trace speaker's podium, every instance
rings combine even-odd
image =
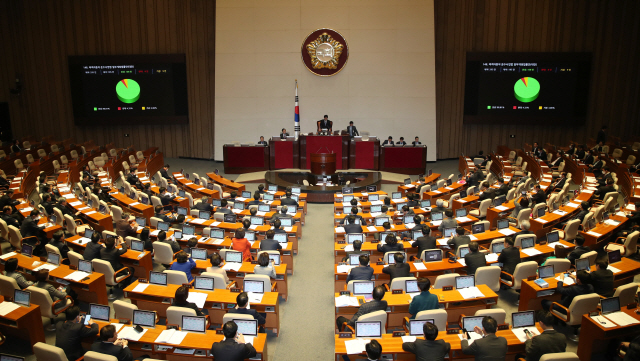
[[[349,145],[350,139],[348,135],[343,136],[338,134],[337,130],[333,135],[301,134],[299,138],[300,152],[300,169],[312,169],[311,160],[312,162],[312,154],[331,154],[331,153],[335,154],[335,169],[349,169],[348,159],[349,161]]]
[[[336,170],[336,153],[311,153],[310,159],[311,165],[311,173],[315,175],[331,175],[335,174]]]

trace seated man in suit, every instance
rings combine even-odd
[[[225,340],[218,342],[212,344],[210,352],[214,357],[214,359],[218,360],[241,361],[255,357],[257,353],[256,350],[251,343],[246,343],[243,335],[237,331],[238,327],[234,321],[229,321],[224,324],[222,328]]]
[[[532,150],[531,153],[535,155],[537,155],[537,154],[541,148],[540,147],[538,142],[533,142]]]
[[[357,206],[353,206],[352,208],[351,206],[351,214],[349,215],[347,215],[340,220],[339,224],[342,225],[343,225],[348,217],[351,216],[351,215],[355,217],[355,219],[359,219],[360,220],[360,224],[362,225],[366,224],[366,222],[364,218],[360,215],[358,215],[358,208]]]
[[[487,182],[483,182],[480,186],[480,190],[482,190],[482,195],[481,193],[478,200],[481,201],[487,199],[494,199],[497,195],[497,189],[490,187],[490,184]]]
[[[519,226],[520,226],[521,231],[517,232],[516,235],[523,235],[530,234],[534,234],[534,232],[532,231],[530,231],[530,221],[525,219],[525,220],[521,221]]]
[[[463,354],[475,355],[475,361],[492,360],[504,360],[506,356],[508,346],[506,338],[502,337],[497,337],[495,334],[497,330],[497,323],[495,319],[490,316],[485,316],[482,320],[482,328],[476,326],[473,331],[482,336],[483,338],[475,340],[470,346],[465,332],[463,334],[461,344],[461,350]]]
[[[571,220],[576,219],[580,220],[580,223],[582,223],[585,217],[589,212],[590,206],[589,202],[585,201],[584,201],[582,202],[581,203],[580,210]]]
[[[136,174],[136,168],[131,168],[129,173],[126,177],[127,182],[131,183],[130,184],[138,189],[142,189],[142,185],[139,179]]]
[[[456,231],[457,236],[451,238],[447,241],[447,245],[452,248],[453,252],[456,253],[458,248],[463,245],[467,245],[470,244],[471,240],[469,236],[465,235],[465,229],[462,227],[458,227],[457,226]]]
[[[171,205],[171,200],[173,200],[176,196],[170,194],[165,187],[160,187],[158,197],[160,198],[162,205],[165,210],[172,210],[173,208]]]
[[[605,186],[608,179],[613,179],[613,176],[610,170],[609,166],[604,166],[602,169],[602,173],[598,178],[597,176],[597,181],[599,186]]]
[[[103,247],[99,242],[101,238],[99,232],[94,232],[91,238],[91,242],[86,243],[86,247],[83,254],[84,260],[90,261],[97,258],[100,259],[100,252]]]
[[[18,271],[18,258],[14,257],[15,258],[10,258],[6,261],[4,266],[5,270],[4,276],[9,277],[14,279],[20,289],[24,289],[28,287],[33,285],[33,282],[27,280],[22,273]]]
[[[561,190],[564,186],[566,182],[567,178],[566,175],[568,174],[564,171],[560,173],[559,177],[556,181],[556,182],[550,185],[547,190],[549,193],[554,191],[557,190]]]
[[[574,240],[574,244],[577,246],[567,255],[567,259],[570,260],[572,265],[575,265],[575,260],[578,259],[584,254],[591,251],[589,247],[588,246],[584,246],[585,240],[584,236],[578,234]]]
[[[317,121],[317,133],[319,133],[323,131],[328,132],[330,135],[332,132],[332,126],[333,122],[332,121],[328,119],[328,115],[324,115],[323,119]]]
[[[42,205],[46,212],[49,216],[53,215],[53,206],[51,194],[45,192],[42,196],[43,201]]]
[[[369,252],[361,250],[362,244],[363,242],[359,240],[355,240],[352,245],[354,250],[345,252],[345,257],[343,257],[342,262],[346,262],[348,261],[350,256],[355,255],[365,255],[369,256]]]
[[[398,241],[395,235],[391,234],[387,235],[385,239],[384,238],[385,243],[383,246],[380,242],[377,246],[378,253],[379,252],[383,253],[392,252],[400,252],[404,251],[404,246],[402,243],[398,243]]]
[[[213,212],[213,207],[209,202],[209,197],[207,196],[203,196],[200,202],[196,203],[192,208],[200,211],[206,211]]]
[[[245,292],[241,292],[236,298],[236,307],[227,311],[228,313],[247,314],[252,315],[255,320],[258,320],[258,325],[264,325],[266,321],[266,318],[255,310],[248,307],[249,301],[248,294]]]
[[[414,139],[414,141],[412,143],[413,146],[421,145],[422,143],[420,141],[418,136],[417,135]]]
[[[267,142],[265,141],[264,136],[260,136],[260,139],[258,143],[256,144],[260,145],[267,146]]]
[[[51,284],[47,282],[49,279],[49,269],[41,269],[34,273],[35,278],[35,282],[33,286],[46,290],[49,294],[52,301],[55,302],[64,299],[68,295],[72,296],[70,290],[71,290],[70,286],[65,287],[61,286],[57,288]],[[66,303],[62,302],[62,306]]]
[[[280,135],[280,139],[286,139],[289,135],[289,133],[287,133],[286,128],[282,128]]]
[[[426,224],[420,225],[424,236],[419,237],[411,244],[413,248],[418,248],[417,257],[421,257],[423,251],[431,249],[436,249],[437,247],[436,242],[436,238],[431,236],[431,232],[430,227]]]
[[[181,248],[178,242],[170,238],[167,238],[166,232],[164,231],[160,231],[157,236],[157,242],[160,242],[165,243],[171,246],[173,254],[181,250]]]
[[[442,233],[444,229],[453,228],[457,228],[458,224],[457,220],[452,216],[454,216],[454,212],[452,210],[448,209],[445,212],[445,216],[446,218],[442,220],[442,221],[438,227],[438,230]]]
[[[498,263],[502,263],[502,271],[513,275],[516,267],[521,261],[520,250],[514,247],[514,238],[511,236],[507,236],[505,239],[504,248],[498,257]],[[507,279],[509,278],[501,273],[501,277]]]
[[[66,321],[59,321],[56,325],[56,337],[55,346],[61,348],[64,352],[68,360],[76,360],[84,355],[85,351],[82,346],[81,342],[85,338],[94,336],[98,334],[99,328],[98,324],[91,320],[88,321],[88,327],[84,325],[82,316],[80,316],[80,308],[74,305],[65,311]]]
[[[590,278],[589,273],[581,270],[576,273],[576,276],[568,276],[575,280],[575,284],[567,287],[566,288],[561,280],[557,283],[556,293],[561,295],[561,301],[558,303],[567,308],[571,305],[573,299],[577,296],[593,293],[593,287],[589,284]],[[545,311],[549,312],[552,305],[553,301],[544,298],[541,302],[542,307]],[[555,306],[553,310],[566,314],[566,310],[562,308]]]
[[[594,163],[595,159],[593,150],[589,150],[585,152],[586,154],[584,160],[584,164],[590,166]],[[586,149],[586,146],[585,147]]]
[[[100,256],[99,258],[110,263],[114,271],[118,276],[127,274],[131,270],[127,269],[118,272],[124,267],[120,261],[120,256],[127,252],[127,244],[122,237],[115,237],[111,236],[104,240],[105,247],[100,250]],[[121,247],[120,249],[116,248],[116,241]]]
[[[85,173],[83,173],[83,177],[80,183],[83,193],[87,188],[91,189],[92,188],[90,184],[89,183],[89,174]]]
[[[397,142],[396,143],[397,145],[404,146],[407,144],[404,140],[404,137],[400,137],[400,140]]]
[[[31,237],[35,237],[37,239],[31,238],[22,241],[34,247],[33,254],[36,256],[42,256],[46,253],[45,250],[45,244],[49,242],[42,228],[39,227],[37,223],[39,218],[39,212],[37,209],[33,209],[28,217],[25,218],[20,228],[20,232],[23,238]]]
[[[354,223],[356,222],[356,218],[355,216],[351,214],[351,215],[347,216],[347,223],[344,227],[345,233],[349,234],[352,233],[362,233],[363,231],[362,226],[358,224]]]
[[[170,166],[169,164],[165,164],[163,168],[160,171],[161,176],[169,182],[172,180],[171,175],[168,173]]]
[[[605,163],[602,159],[599,159],[599,154],[595,151],[593,157],[594,159],[593,163],[589,168],[589,169],[596,177],[600,177],[602,174],[601,168],[606,164]]]
[[[286,191],[285,194],[285,198],[282,198],[281,201],[281,205],[294,206],[295,206],[296,211],[299,206],[298,202],[290,197],[292,196],[292,191]]]
[[[278,219],[274,222],[273,227],[273,229],[275,233],[288,233],[282,228],[281,224],[281,220],[279,219]]]
[[[389,136],[388,139],[383,142],[382,146],[393,146],[394,144],[392,136]]]
[[[260,200],[261,195],[260,194],[257,190],[253,195],[253,200],[249,202],[248,201],[248,206],[255,205],[259,205],[263,203]]]
[[[419,206],[420,205],[419,198],[420,197],[418,194],[412,193],[408,193],[407,196],[408,201],[406,205],[412,209]]]
[[[605,257],[601,259],[596,261],[596,270],[595,270],[589,274],[590,278],[588,283],[593,287],[595,293],[603,297],[612,297],[614,293],[614,275],[612,271],[608,269],[608,261]]]
[[[221,202],[221,206],[216,209],[216,213],[229,214],[233,214],[232,210],[228,208],[228,202],[226,199],[222,199]]]
[[[524,174],[523,175],[516,184],[516,185],[525,184],[527,180],[531,177],[531,172],[526,171],[522,173]]]
[[[287,214],[288,210],[288,206],[281,206],[279,212],[275,212],[272,217],[269,221],[273,224],[274,222],[280,218],[290,218],[290,215]]]
[[[9,206],[3,206],[3,211],[0,215],[0,219],[4,220],[7,225],[9,226],[13,226],[19,229],[20,227],[20,223],[18,219],[13,215],[12,214],[12,208]]]
[[[547,196],[546,192],[542,190],[540,184],[536,184],[534,187],[534,195],[530,198],[533,202],[533,204],[546,203]]]
[[[279,250],[283,249],[279,242],[274,240],[275,231],[271,229],[267,231],[265,236],[266,238],[261,241],[260,242],[260,250],[262,251],[275,250]]]
[[[163,207],[160,205],[158,205],[154,207],[154,211],[155,211],[154,217],[161,219],[163,222],[167,222],[171,223],[176,221],[177,220],[173,217],[165,215],[167,214],[162,213],[163,211]]]
[[[418,286],[422,292],[414,297],[413,298],[409,306],[409,312],[411,315],[411,319],[415,319],[416,316],[419,312],[429,310],[439,309],[439,305],[438,296],[430,293],[431,282],[427,277],[418,279]]]
[[[557,157],[552,161],[548,163],[548,166],[553,169],[557,169],[559,166],[561,162],[562,164],[563,159],[562,154],[563,156],[563,151],[561,150],[560,149],[557,153]]]
[[[506,183],[505,182],[503,178],[499,178],[498,181],[499,187],[495,192],[495,194],[496,196],[507,195],[508,192],[510,188],[510,184]]]
[[[487,265],[486,261],[485,254],[479,251],[479,247],[478,242],[472,240],[469,244],[469,248],[470,252],[465,255],[464,257],[468,275],[473,275],[479,267],[483,267]]]
[[[68,255],[69,249],[69,248],[64,240],[64,232],[61,230],[57,230],[53,235],[53,237],[49,244],[52,245],[57,248],[63,258],[68,258],[67,253]]]
[[[22,145],[20,144],[20,140],[16,139],[17,140],[14,140],[13,144],[11,147],[11,151],[14,153],[18,153],[22,151],[23,151]]]
[[[121,219],[116,221],[116,234],[122,238],[126,238],[127,236],[136,237],[138,224],[135,222],[135,218],[131,217],[130,213],[124,213],[124,211],[121,215]]]
[[[614,184],[614,180],[612,178],[608,178],[606,181],[606,185],[600,187],[596,190],[594,194],[598,197],[598,199],[602,201],[607,193],[612,192],[616,192],[616,190],[613,184]]]
[[[541,310],[536,314],[539,326],[543,331],[541,334],[532,337],[528,334],[526,335],[527,339],[525,342],[526,357],[526,361],[539,361],[542,355],[548,354],[565,352],[567,344],[566,336],[565,335],[554,330],[555,317],[549,312],[543,311]]]
[[[356,322],[360,317],[369,313],[382,310],[385,312],[388,306],[387,303],[388,302],[383,300],[386,290],[384,286],[380,285],[374,288],[372,295],[374,299],[361,305],[358,310],[353,316],[350,320],[343,316],[339,316],[336,320],[337,329],[342,330],[345,323],[350,326],[354,328]]]
[[[394,260],[396,264],[389,265],[383,268],[382,272],[390,275],[390,279],[389,286],[395,277],[411,277],[410,270],[410,265],[404,262],[406,257],[402,253],[398,252],[393,255]]]
[[[370,280],[373,275],[374,270],[369,265],[370,257],[366,254],[361,254],[359,257],[359,263],[358,267],[353,268],[350,270],[346,280],[347,285],[350,281],[357,280],[366,280],[366,281]]]
[[[91,347],[91,351],[116,357],[118,361],[133,361],[134,359],[130,349],[128,347],[128,341],[125,339],[119,339],[117,336],[118,334],[114,325],[110,324],[103,327],[100,331],[100,338],[93,343]]]
[[[436,340],[439,331],[436,325],[428,322],[425,322],[423,328],[424,340],[420,339],[417,339],[413,342],[403,342],[402,349],[405,351],[416,355],[415,361],[429,361],[431,360],[444,361],[446,356],[449,354],[451,347],[450,343],[446,342],[442,339]]]
[[[350,120],[349,125],[347,128],[347,134],[352,138],[355,136],[359,136],[359,133],[353,121],[351,121]]]

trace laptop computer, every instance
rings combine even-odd
[[[370,213],[380,213],[382,210],[382,205],[371,205],[370,209]]]
[[[177,240],[179,240],[183,238],[183,232],[181,231],[176,230],[175,232],[174,230],[173,237]]]
[[[459,249],[460,260],[461,259],[463,259],[470,251],[469,247],[464,247],[460,246]]]
[[[146,218],[142,217],[136,217],[135,220],[138,225],[139,226],[144,228],[146,225]]]
[[[31,293],[28,291],[24,291],[16,289],[15,291],[14,289],[14,303],[21,305],[21,306],[30,307],[30,299]]]
[[[368,201],[371,202],[375,201],[379,201],[379,194],[370,194],[368,197]]]
[[[367,193],[368,192],[377,192],[377,186],[375,185],[369,185],[371,186],[366,186]]]
[[[90,315],[92,319],[104,321],[109,322],[110,320],[110,307],[111,306],[92,303],[90,304],[89,315]]]
[[[264,287],[264,282],[260,281],[246,280],[244,280],[243,285],[243,290],[246,292],[260,293],[264,293],[265,292]]]
[[[472,232],[473,234],[484,233],[485,231],[485,224],[483,223],[479,223],[481,224],[476,224],[472,225]]]
[[[524,237],[526,238],[522,238],[521,243],[522,249],[525,249],[530,248],[535,246],[535,241],[534,237]]]
[[[423,208],[427,208],[431,207],[431,200],[423,200],[420,202],[420,206]]]
[[[416,280],[406,280],[405,283],[405,287],[406,293],[420,293],[421,291],[419,287],[418,286],[418,281]]]
[[[275,192],[279,191],[278,190],[278,186],[276,185],[268,185],[268,191]]]
[[[237,319],[233,319],[237,326],[237,332],[241,333],[244,335],[253,336],[257,336],[258,332],[258,321],[256,320]]]
[[[243,261],[243,254],[242,252],[234,251],[227,251],[225,254],[225,262],[229,262],[242,263]]]
[[[403,218],[403,223],[406,224],[410,224],[414,223],[414,215],[405,215]]]
[[[145,205],[148,205],[149,203],[149,199],[146,197],[140,197],[140,202]]]
[[[246,231],[245,232],[245,237],[248,241],[252,242],[256,240],[256,233],[253,231],[248,230]]]
[[[539,217],[543,217],[546,213],[546,211],[545,207],[542,207],[538,209],[536,217],[537,215],[538,219]]]
[[[273,239],[280,243],[287,243],[288,241],[288,237],[286,233],[275,233]]]
[[[263,225],[264,223],[264,218],[262,217],[255,216],[251,216],[250,219],[250,224],[253,225]]]
[[[132,325],[139,326],[151,328],[155,328],[156,316],[156,312],[152,311],[138,310],[133,310],[133,316]]]
[[[621,251],[619,250],[616,250],[608,252],[608,260],[610,265],[614,263],[622,261],[621,260]]]
[[[512,328],[535,327],[535,311],[524,311],[520,312],[512,312]]]
[[[579,271],[583,270],[584,271],[589,272],[591,268],[590,265],[590,261],[588,258],[585,258],[581,259],[576,259],[575,262],[576,272]]]
[[[482,325],[482,320],[485,316],[470,316],[468,317],[463,317],[462,322],[462,327],[469,332],[474,332],[475,327],[477,326],[481,329],[483,328]]]
[[[194,289],[213,291],[214,289],[214,278],[199,276],[195,276],[194,279]]]
[[[238,210],[244,210],[245,208],[245,204],[243,202],[237,201],[235,203],[234,201],[233,209]]]
[[[224,222],[227,223],[236,223],[237,219],[237,216],[234,214],[225,214],[224,217]]]
[[[185,197],[185,191],[183,190],[178,190],[178,196],[181,197]]]
[[[192,332],[199,333],[206,333],[207,326],[206,325],[206,316],[196,316],[182,315],[182,331]]]
[[[372,293],[375,287],[375,281],[356,281],[352,283],[353,295],[356,296],[364,296],[366,301],[373,299]]]
[[[423,236],[423,232],[420,230],[414,230],[416,231],[412,231],[412,240],[418,240],[416,239]]]
[[[253,198],[251,192],[249,191],[242,191],[242,197],[245,198],[250,199],[248,198]]]
[[[291,193],[294,194],[300,194],[301,192],[301,187],[292,187],[291,189]]]
[[[93,235],[94,234],[94,230],[88,229],[86,229],[84,234],[84,238],[86,238],[91,239],[91,238]]]
[[[395,262],[394,255],[397,253],[402,253],[404,256],[405,262],[407,259],[406,252],[389,252],[386,254],[386,258],[385,261],[388,265],[395,264]]]
[[[442,261],[442,252],[443,251],[435,249],[437,250],[425,250],[424,253],[424,262],[435,262]]]
[[[194,235],[195,233],[195,226],[183,225],[182,230],[183,235],[185,236]]]
[[[354,198],[354,196],[352,195],[343,195],[343,203],[350,203]]]
[[[402,196],[402,192],[392,192],[392,199],[400,199],[404,198]]]
[[[90,261],[82,260],[78,260],[78,271],[86,272],[87,273],[91,274],[92,272],[92,262]]]
[[[446,179],[446,184],[447,186],[451,186],[453,181],[451,180],[453,179],[448,178],[450,179]]]
[[[474,275],[469,275],[465,276],[461,276],[455,277],[456,289],[462,289],[472,287],[476,286],[475,285],[475,279]]]
[[[342,187],[342,194],[352,194],[353,192],[353,187]]]
[[[393,232],[382,232],[380,235],[380,240],[382,240],[386,241],[386,238],[390,235],[396,237],[396,234]]]
[[[558,242],[560,240],[559,233],[560,232],[554,231],[556,232],[551,232],[547,234],[547,244]]]
[[[266,193],[264,194],[263,195],[263,200],[266,201],[272,201],[274,200],[274,196],[275,195]]]
[[[0,361],[25,361],[25,358],[23,357],[16,356],[5,354],[0,354]]]
[[[210,218],[211,214],[211,212],[207,211],[199,211],[198,218],[208,220]]]
[[[443,234],[445,238],[453,237],[456,236],[456,229],[458,228],[446,228],[443,230]]]
[[[505,243],[503,242],[495,242],[497,243],[493,243],[492,246],[491,253],[501,253],[502,251],[505,247]]]
[[[258,206],[258,211],[261,212],[271,212],[270,205],[266,204],[261,204],[259,205]]]
[[[431,221],[439,221],[443,219],[444,212],[432,212],[431,215]]]
[[[221,199],[212,199],[211,203],[212,207],[221,207],[222,201]]]
[[[167,274],[162,272],[157,272],[151,271],[149,275],[149,283],[157,285],[166,286],[168,282],[167,281]]]
[[[34,247],[28,244],[24,243],[23,242],[21,249],[21,254],[27,257],[31,257],[33,253],[33,249]]]
[[[54,265],[59,266],[60,264],[60,255],[56,253],[50,252],[48,252],[46,262]]]
[[[359,256],[360,258],[361,254],[350,254],[349,257],[349,265],[356,266],[357,266],[360,264],[359,260]]]
[[[502,218],[504,219],[498,219],[497,222],[497,229],[499,230],[509,228],[509,220],[506,218]]]
[[[196,185],[200,185],[200,179],[198,178],[194,178],[193,183]]]
[[[429,323],[433,324],[434,323],[434,319],[425,319],[423,320],[409,320],[409,326],[408,324],[409,334],[411,336],[423,336],[424,334],[424,324]]]
[[[281,259],[280,254],[270,253],[268,253],[268,254],[270,261],[273,261],[274,265],[279,266],[281,262]]]
[[[195,260],[207,260],[208,256],[207,249],[199,248],[191,248],[191,257]]]
[[[167,232],[168,231],[170,227],[170,223],[168,222],[164,222],[162,221],[157,223],[157,227],[159,230]]]
[[[364,234],[360,233],[354,233],[350,234],[346,234],[346,236],[348,244],[352,244],[354,241],[358,240],[362,242],[366,241],[365,240]]]
[[[456,212],[455,216],[458,217],[466,217],[468,213],[466,208],[460,208],[456,210]]]
[[[214,228],[210,229],[209,237],[211,238],[218,239],[224,239],[224,235],[225,231],[222,229],[217,228]]]
[[[144,242],[136,240],[132,240],[131,243],[131,249],[135,251],[142,252],[144,251]]]
[[[620,305],[619,297],[611,297],[609,298],[601,299],[600,304],[601,302],[601,313],[604,315],[615,312],[619,312],[621,310]]]
[[[383,226],[383,225],[385,222],[389,222],[389,217],[376,217],[375,220],[375,226]]]
[[[355,321],[355,330],[356,338],[382,338],[382,325],[381,321]]]
[[[554,266],[552,265],[548,266],[546,266],[538,267],[538,278],[542,279],[547,278],[553,277],[555,275],[554,270]]]

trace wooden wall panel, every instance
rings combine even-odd
[[[640,112],[640,70],[639,64],[640,44],[640,1],[610,0],[538,0],[518,1],[496,0],[435,0],[436,49],[437,159],[457,157],[461,152],[474,154],[479,150],[495,150],[498,143],[517,148],[537,140],[542,143],[564,144],[571,140],[583,142],[594,137],[603,124],[609,125],[609,134],[628,139],[640,135],[640,123],[637,119]],[[560,126],[552,127],[513,124],[497,125],[483,124],[463,125],[465,61],[467,52],[592,52],[593,57],[588,116],[584,125],[575,127]],[[509,134],[516,134],[516,139],[509,138]]]
[[[16,137],[32,135],[38,138],[52,134],[56,139],[74,138],[78,141],[93,139],[98,144],[113,142],[118,146],[133,145],[140,149],[158,145],[167,157],[186,157],[213,158],[214,120],[215,0],[67,0],[45,1],[0,1],[0,97],[0,101],[9,101],[13,132]],[[68,76],[67,56],[76,55],[162,54],[186,53],[189,100],[189,124],[153,126],[112,126],[78,127],[74,126]],[[10,95],[8,89],[14,87],[15,74],[21,74],[24,87],[21,96]],[[126,132],[131,137],[123,137]]]

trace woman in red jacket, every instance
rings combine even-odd
[[[232,240],[232,250],[243,252],[243,261],[251,261],[251,244],[245,237],[245,230],[242,228],[238,228],[235,232],[234,238]]]

